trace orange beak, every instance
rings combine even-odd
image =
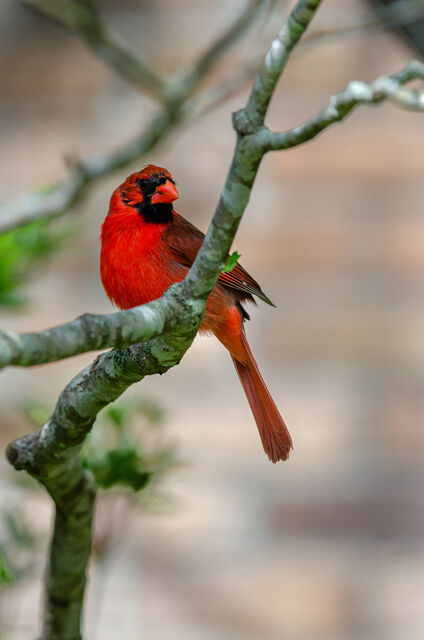
[[[156,190],[151,199],[151,204],[162,203],[171,203],[180,197],[174,185],[169,179],[164,184],[159,186]]]

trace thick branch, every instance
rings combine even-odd
[[[144,342],[175,328],[176,318],[182,313],[175,292],[171,289],[160,299],[136,308],[111,314],[98,315],[86,314],[68,323],[41,332],[20,334],[9,331],[0,331],[0,369],[8,365],[31,366],[56,361],[85,352],[113,347],[122,348],[138,342]]]
[[[60,481],[66,489],[61,501],[56,498],[56,507],[53,538],[50,547],[44,605],[45,615],[43,623],[42,639],[78,640],[81,636],[80,621],[82,617],[83,599],[86,582],[86,569],[91,552],[91,532],[94,504],[96,492],[91,476],[82,469],[81,460],[75,457],[73,465],[63,471]]]
[[[100,355],[94,362],[76,376],[67,386],[61,394],[52,417],[40,431],[20,439],[9,445],[7,455],[10,462],[18,469],[25,469],[46,485],[59,504],[67,497],[68,482],[62,480],[66,474],[66,469],[71,465],[74,474],[75,456],[91,427],[99,411],[105,406],[116,399],[132,384],[141,380],[144,376],[163,373],[178,362],[193,341],[204,310],[204,303],[191,304],[182,300],[180,290],[172,293],[181,299],[181,311],[179,315],[184,317],[172,333],[162,335],[144,344],[137,344],[123,350],[116,349]]]

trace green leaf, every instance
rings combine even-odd
[[[107,407],[104,411],[105,416],[109,419],[112,424],[117,427],[122,427],[127,419],[130,409],[125,403],[113,403]]]
[[[104,458],[95,460],[85,459],[85,465],[93,474],[98,485],[103,488],[107,489],[115,485],[120,485],[129,487],[135,491],[139,491],[147,485],[151,477],[151,473],[146,470],[144,466],[144,462],[135,448],[121,449],[108,451]]]
[[[0,307],[15,307],[21,305],[25,302],[25,297],[20,293],[20,288],[23,283],[33,272],[35,266],[63,245],[63,241],[70,235],[71,229],[69,224],[58,223],[50,220],[38,220],[16,230],[0,235]]]
[[[84,445],[81,453],[84,467],[92,472],[99,487],[106,489],[119,486],[129,488],[136,492],[146,487],[152,479],[157,477],[168,469],[176,465],[175,448],[158,443],[152,447],[152,432],[148,433],[148,427],[154,427],[163,422],[163,409],[158,403],[150,399],[131,398],[114,402],[102,411],[94,428]],[[141,416],[143,420],[137,420],[137,416]]]
[[[227,261],[225,266],[222,268],[221,272],[224,273],[228,273],[232,271],[235,267],[237,263],[241,256],[237,251],[234,251],[229,257]]]
[[[0,587],[9,584],[13,582],[13,573],[9,567],[3,550],[0,547]]]

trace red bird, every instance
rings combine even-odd
[[[109,212],[103,223],[101,234],[101,279],[108,297],[121,309],[131,308],[158,298],[175,282],[183,280],[195,258],[204,238],[204,234],[173,210],[173,203],[179,196],[173,179],[168,170],[149,164],[143,170],[133,173],[112,194]],[[214,334],[229,351],[258,427],[264,449],[271,461],[286,460],[292,447],[290,434],[264,382],[246,339],[244,321],[250,318],[241,303],[254,301],[253,295],[272,305],[257,283],[238,263],[231,272],[221,274],[208,299],[200,331]]]

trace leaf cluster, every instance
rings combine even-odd
[[[20,306],[26,302],[26,298],[22,291],[22,284],[31,276],[34,269],[45,259],[62,246],[65,239],[70,233],[69,227],[62,224],[58,225],[48,220],[41,219],[15,230],[0,236],[0,307],[15,307]]]
[[[100,414],[95,427],[85,443],[82,453],[83,465],[92,472],[100,489],[109,489],[113,487],[128,488],[136,492],[144,489],[157,474],[174,465],[176,461],[174,449],[161,444],[161,435],[157,444],[158,434],[163,424],[164,413],[161,407],[152,400],[119,401],[111,404]],[[142,429],[137,431],[135,422],[140,423],[141,417]]]

